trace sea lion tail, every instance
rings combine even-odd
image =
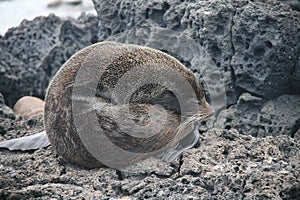
[[[21,137],[19,138],[2,141],[0,143],[0,148],[6,148],[10,150],[20,150],[24,151],[29,150],[34,150],[46,147],[50,145],[50,143],[47,136],[45,131],[44,131],[28,136]]]

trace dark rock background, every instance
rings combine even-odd
[[[42,115],[26,120],[14,114],[11,108],[17,99],[25,95],[33,95],[43,98],[49,81],[62,64],[79,49],[99,41],[112,40],[155,47],[165,51],[176,57],[201,77],[211,69],[211,65],[215,65],[219,72],[205,78],[211,98],[219,98],[219,93],[224,89],[226,96],[224,106],[217,104],[217,112],[214,118],[201,128],[202,135],[196,147],[187,151],[179,158],[171,164],[151,160],[134,166],[135,172],[123,172],[105,168],[90,170],[79,169],[60,160],[50,147],[32,152],[10,152],[6,150],[0,150],[0,199],[57,198],[94,198],[103,199],[116,198],[127,199],[136,198],[140,199],[149,198],[196,199],[202,198],[217,199],[297,199],[300,195],[300,61],[300,13],[277,1],[266,0],[245,1],[232,0],[216,1],[144,0],[137,1],[125,0],[117,0],[113,3],[106,0],[93,0],[98,16],[83,15],[77,19],[62,19],[55,16],[39,17],[31,21],[23,21],[18,27],[10,29],[4,36],[0,36],[0,123],[0,140],[18,137],[42,130]],[[186,47],[182,39],[183,35],[191,38],[204,49],[201,55],[193,55],[192,47]],[[172,51],[163,46],[168,38],[162,37],[167,31],[177,33],[170,36],[173,42]],[[176,54],[181,49],[184,56]]]
[[[0,91],[5,97],[7,104],[11,106],[21,97],[25,95],[32,95],[44,98],[45,91],[51,78],[65,61],[69,58],[77,51],[82,48],[91,44],[95,39],[95,31],[98,21],[95,16],[82,16],[77,20],[65,20],[50,14],[48,17],[38,17],[32,21],[23,21],[18,27],[10,29],[0,40],[1,59],[0,72]]]
[[[296,10],[300,11],[300,1],[298,0],[279,0],[279,1],[288,5],[293,9]]]

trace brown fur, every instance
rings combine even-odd
[[[198,101],[200,107],[198,119],[203,119],[207,117],[211,114],[211,108],[206,102],[203,89],[198,83],[193,73],[172,57],[159,51],[145,47],[123,44],[112,42],[102,42],[90,46],[80,51],[71,57],[61,68],[57,73],[49,86],[46,96],[45,115],[44,113],[45,129],[49,139],[56,152],[65,159],[70,162],[86,168],[90,168],[102,166],[102,164],[90,154],[82,143],[77,133],[72,113],[72,103],[71,99],[75,80],[78,70],[89,65],[95,66],[103,75],[100,80],[96,75],[90,80],[83,80],[82,84],[88,84],[92,81],[97,81],[97,93],[95,94],[100,102],[109,103],[113,100],[108,91],[112,90],[116,83],[126,72],[134,67],[147,67],[147,64],[153,64],[155,63],[170,67],[186,78],[196,93]],[[97,112],[98,121],[104,130],[106,135],[119,145],[123,145],[125,149],[134,148],[134,145],[140,146],[147,145],[143,151],[150,151],[165,145],[174,137],[178,131],[183,131],[185,128],[178,128],[181,121],[181,117],[177,107],[168,106],[173,101],[173,97],[168,97],[171,101],[164,103],[160,103],[167,106],[167,126],[163,128],[161,132],[153,137],[141,140],[129,141],[133,138],[125,135],[122,139],[118,138],[114,138],[114,132],[120,133],[107,113],[114,112],[113,110],[101,110]],[[143,88],[134,95],[129,108],[134,112],[140,112],[132,117],[137,121],[147,117],[147,110],[156,110],[154,104],[161,101],[161,96],[164,91],[164,87],[148,85],[148,88]],[[185,127],[190,126],[196,119],[192,117],[190,123],[186,122]],[[113,108],[123,112],[123,106],[117,106]],[[159,111],[156,112],[158,119],[160,115]],[[162,74],[166,69],[161,69]],[[154,146],[152,147],[147,147],[148,144]],[[155,103],[151,100],[156,98]],[[124,146],[130,143],[128,147]],[[84,110],[81,112],[89,112]]]

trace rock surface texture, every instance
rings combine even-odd
[[[199,143],[195,148],[188,150],[179,158],[170,164],[151,160],[140,163],[132,167],[135,170],[122,171],[106,168],[87,170],[75,167],[59,159],[50,147],[32,152],[12,152],[5,150],[0,150],[0,199],[45,199],[54,198],[71,199],[75,198],[84,199],[108,199],[112,198],[129,199],[156,199],[160,198],[183,199],[295,199],[300,195],[299,180],[300,164],[299,166],[300,146],[299,142],[286,135],[273,137],[257,138],[240,134],[234,129],[229,130],[211,129],[200,137]],[[13,123],[14,129],[10,131],[11,135],[4,138],[13,138],[20,132],[29,134],[42,128],[42,124],[35,124],[34,128],[29,128],[30,121],[41,121],[38,117],[27,120],[22,119]]]
[[[149,160],[135,165],[132,170],[121,171],[105,168],[86,170],[72,166],[60,159],[50,147],[31,152],[11,152],[0,148],[0,199],[47,199],[51,198],[72,199],[160,199],[297,199],[300,195],[300,23],[300,12],[279,1],[265,0],[184,1],[178,0],[117,0],[113,2],[106,0],[93,0],[98,16],[89,16],[83,15],[78,19],[61,19],[53,15],[37,18],[32,21],[23,21],[18,27],[10,29],[5,35],[0,37],[0,140],[19,137],[43,130],[43,123],[41,115],[26,119],[14,114],[11,108],[18,98],[27,95],[44,97],[47,85],[57,70],[73,53],[86,46],[98,41],[111,40],[148,46],[162,50],[176,57],[201,77],[217,110],[215,117],[199,128],[202,134],[197,145],[171,163]]]
[[[177,31],[178,35],[184,33],[200,44],[212,58],[227,80],[227,90],[233,90],[233,95],[228,97],[229,101],[235,103],[237,99],[233,100],[234,96],[238,97],[241,93],[246,92],[268,99],[287,93],[300,94],[299,89],[300,81],[298,71],[300,64],[299,49],[300,25],[299,20],[300,14],[277,2],[271,1],[264,3],[257,1],[200,1],[194,2],[168,0],[142,1],[119,0],[112,7],[110,1],[94,0],[100,22],[98,35],[100,40],[116,38],[125,42],[134,42],[139,44],[164,43],[165,38],[159,35],[158,28]],[[205,66],[191,66],[200,72],[205,71]]]
[[[25,95],[32,95],[40,97],[44,97],[46,89],[50,80],[62,64],[77,51],[86,46],[90,45],[95,38],[93,27],[98,23],[95,16],[87,16],[83,15],[78,21],[61,19],[53,15],[47,17],[39,17],[31,21],[23,21],[18,27],[10,29],[0,40],[0,54],[1,58],[0,69],[0,90],[5,97],[7,104],[11,106],[21,97]]]

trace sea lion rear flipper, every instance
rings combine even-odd
[[[200,135],[198,128],[200,126],[196,125],[193,131],[190,133],[176,144],[174,147],[168,148],[164,151],[157,155],[155,155],[155,157],[162,160],[166,162],[171,162],[175,159],[186,150],[191,148],[198,142]]]
[[[13,139],[0,142],[0,148],[6,148],[10,150],[20,150],[24,151],[29,150],[34,150],[46,147],[50,145],[50,143],[47,136],[45,131],[43,131],[29,136],[25,136],[20,138]]]

